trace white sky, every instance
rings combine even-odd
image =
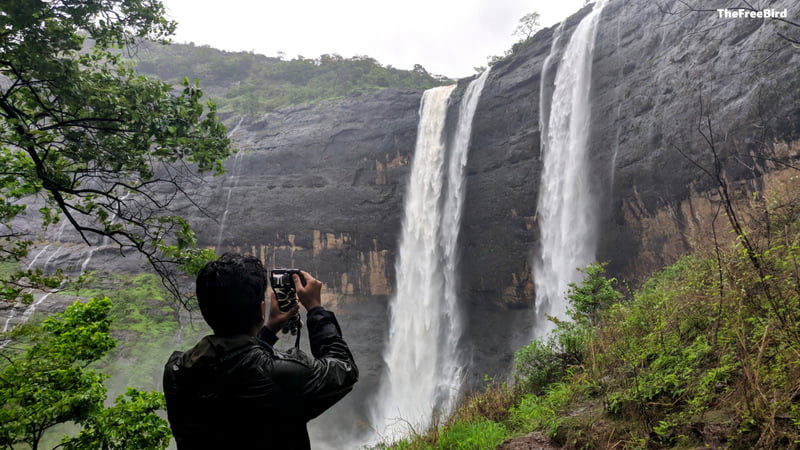
[[[543,27],[557,23],[582,7],[586,0],[397,0],[390,2],[374,0],[162,0],[171,19],[179,22],[174,42],[207,45],[227,51],[249,51],[275,57],[280,50],[288,60],[300,55],[307,58],[336,53],[347,58],[358,55],[369,55],[384,65],[391,65],[400,69],[412,69],[415,64],[421,64],[428,72],[458,78],[475,74],[473,67],[486,65],[488,55],[501,55],[519,39],[512,35],[521,17],[533,11],[540,12]]]

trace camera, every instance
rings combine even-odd
[[[270,271],[270,284],[276,296],[278,304],[280,310],[285,312],[291,309],[298,301],[293,277],[294,273],[298,275],[302,283],[305,283],[305,279],[299,269],[277,268]],[[299,312],[296,315],[292,316],[287,324],[282,330],[285,333],[297,334],[302,325]]]

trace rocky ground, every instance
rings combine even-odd
[[[552,443],[550,439],[541,432],[533,432],[524,436],[510,439],[503,443],[497,450],[548,450],[557,449],[561,448]]]

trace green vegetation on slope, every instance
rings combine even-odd
[[[142,392],[128,387],[124,396],[118,396],[113,407],[104,408],[107,390],[103,383],[107,376],[88,366],[105,356],[116,344],[110,334],[111,302],[107,297],[89,299],[87,303],[76,302],[63,313],[46,318],[39,326],[28,323],[16,327],[10,334],[14,341],[4,347],[0,362],[0,402],[4,405],[0,410],[0,446],[11,449],[23,443],[35,449],[45,444],[45,434],[57,425],[72,422],[81,426],[83,430],[75,437],[63,436],[60,443],[67,449],[110,448],[166,448],[171,436],[169,425],[153,412],[165,407],[163,395],[157,392]]]
[[[65,448],[158,448],[166,447],[171,435],[167,424],[153,412],[165,409],[162,392],[146,392],[159,386],[164,362],[173,350],[185,347],[207,332],[207,327],[188,325],[182,329],[177,319],[181,306],[164,288],[159,278],[152,274],[104,274],[88,273],[82,283],[74,283],[57,292],[61,295],[98,298],[87,303],[76,303],[63,315],[45,317],[37,313],[27,324],[20,325],[6,335],[15,340],[0,351],[0,371],[5,382],[0,383],[0,400],[11,406],[0,412],[5,428],[0,427],[0,445],[23,441],[31,443],[35,436],[39,448],[53,448],[64,442]],[[58,379],[41,379],[41,374],[56,367],[53,360],[60,364],[57,369],[65,374]],[[41,422],[35,429],[38,435],[24,435],[24,420]],[[53,399],[57,390],[63,398],[54,402],[52,408],[42,408],[43,398]],[[101,408],[107,393],[116,399],[113,406]],[[75,420],[81,427],[59,427],[55,425]],[[92,352],[79,360],[68,355],[78,352],[86,353],[87,349]],[[31,408],[40,411],[41,419],[30,413]],[[68,320],[54,332],[53,325]],[[13,396],[25,394],[24,401]],[[68,335],[60,330],[74,330]]]
[[[142,43],[136,55],[137,71],[177,85],[185,77],[192,79],[200,79],[205,90],[216,101],[220,114],[256,115],[288,106],[306,104],[328,99],[342,98],[385,88],[406,88],[425,89],[454,82],[444,76],[429,74],[420,64],[410,71],[381,65],[373,58],[366,56],[346,58],[336,54],[330,55],[326,54],[314,59],[299,56],[290,61],[247,52],[226,52],[206,46],[196,46],[192,44],[174,44],[166,46],[149,43]]]
[[[571,322],[558,322],[556,330],[547,340],[533,342],[516,353],[515,386],[494,385],[468,398],[447,424],[395,446],[404,449],[493,449],[504,439],[538,430],[565,448],[697,448],[702,446],[740,448],[795,448],[800,445],[800,176],[793,174],[763,195],[754,195],[752,204],[738,211],[750,248],[746,248],[741,236],[726,246],[701,247],[658,273],[626,299],[614,289],[615,280],[605,277],[602,264],[586,268],[587,279],[569,292]],[[489,436],[487,429],[498,430],[492,444],[466,444],[479,436]],[[449,432],[461,435],[460,444],[447,444]]]

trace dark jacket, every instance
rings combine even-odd
[[[307,449],[311,448],[305,424],[333,405],[351,390],[358,377],[358,370],[333,313],[318,306],[307,313],[307,321],[312,357],[295,347],[284,353],[271,347],[278,338],[265,327],[257,337],[242,335],[228,337],[206,336],[194,347],[184,353],[174,352],[166,363],[163,381],[169,421],[179,449]]]

